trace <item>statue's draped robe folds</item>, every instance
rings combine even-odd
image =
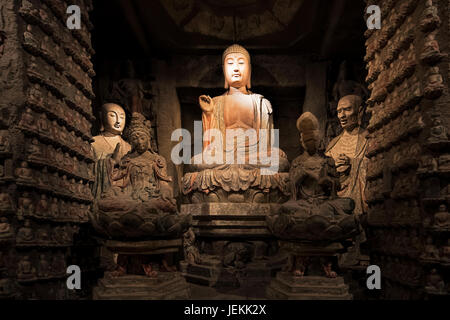
[[[221,132],[223,147],[223,164],[206,165],[204,164],[198,165],[194,163],[187,167],[187,172],[183,178],[183,193],[187,194],[195,190],[204,191],[208,192],[216,188],[220,188],[226,191],[244,191],[252,187],[256,187],[262,190],[279,189],[283,194],[288,194],[287,177],[278,173],[266,175],[261,174],[261,167],[264,167],[257,158],[256,164],[250,164],[247,160],[245,165],[226,164],[226,153],[231,151],[236,153],[236,150],[226,150],[226,127],[224,119],[224,113],[226,93],[213,99],[214,105],[214,110],[208,114],[203,112],[202,117],[203,131],[205,135],[203,138],[203,147],[204,153],[210,146],[213,138],[208,130],[215,129]],[[279,152],[279,171],[286,171],[289,166],[286,156],[283,151],[277,148],[271,148],[272,131],[273,127],[272,108],[270,102],[261,95],[252,93],[250,94],[253,106],[253,123],[252,127],[256,132],[256,153],[250,153],[246,152],[246,156],[255,157],[262,151],[262,156],[269,158],[272,151]],[[267,136],[267,147],[261,149],[259,138],[261,129],[266,130]],[[198,159],[200,155],[198,155],[193,158]],[[268,163],[265,167],[271,167]]]
[[[338,192],[338,196],[342,197],[351,198],[355,201],[355,207],[354,214],[360,214],[363,212],[367,212],[367,205],[364,192],[366,180],[367,162],[367,157],[365,156],[368,142],[367,136],[367,132],[360,128],[358,134],[353,137],[349,135],[350,136],[345,137],[345,131],[331,141],[328,146],[326,151],[326,155],[336,159],[340,154],[345,153],[350,159],[350,167],[349,172],[343,175],[340,180],[341,188]],[[350,150],[352,145],[351,141],[347,141],[353,138],[356,139],[356,149]]]

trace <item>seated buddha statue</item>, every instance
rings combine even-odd
[[[190,217],[184,215],[181,219],[176,213],[176,203],[169,183],[172,179],[167,174],[166,160],[151,149],[150,122],[146,120],[144,116],[138,113],[133,113],[130,128],[130,139],[132,146],[132,150],[120,159],[120,145],[118,145],[109,161],[108,167],[110,186],[101,196],[96,205],[98,215],[94,218],[94,222],[98,222],[108,235],[135,238],[158,235],[180,235]]]
[[[193,191],[199,191],[207,194],[217,188],[227,191],[244,191],[252,187],[266,191],[270,189],[283,189],[283,180],[277,173],[282,172],[287,172],[289,168],[289,163],[284,152],[272,146],[273,138],[273,119],[271,103],[261,95],[251,92],[251,62],[249,52],[240,45],[234,44],[227,48],[222,55],[222,63],[226,90],[224,94],[212,98],[206,95],[199,96],[199,102],[202,112],[203,150],[192,158],[190,164],[185,166],[186,173],[183,179],[183,193],[186,195]]]

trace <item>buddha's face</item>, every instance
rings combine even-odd
[[[123,109],[119,106],[115,104],[107,104],[103,106],[102,115],[102,123],[105,131],[115,134],[119,134],[119,135],[123,132],[125,125],[126,119],[126,115]]]
[[[130,140],[132,146],[134,150],[141,154],[148,150],[150,146],[150,139],[147,134],[146,134],[142,132],[136,132],[131,135]]]
[[[225,57],[224,64],[224,71],[225,79],[229,87],[239,88],[246,86],[247,83],[249,83],[250,71],[250,67],[249,63],[247,59],[243,54],[239,53],[230,53]]]
[[[342,99],[338,102],[337,111],[337,115],[341,125],[344,130],[349,129],[351,129],[358,125],[358,112],[359,106],[355,106],[355,105],[351,100],[347,99]]]

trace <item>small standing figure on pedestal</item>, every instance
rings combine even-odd
[[[195,245],[195,234],[191,226],[186,233],[183,234],[183,240],[184,256],[186,261],[190,264],[199,264],[201,261],[200,253],[196,246]]]

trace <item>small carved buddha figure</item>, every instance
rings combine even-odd
[[[69,190],[72,194],[76,195],[78,190],[78,187],[76,182],[74,178],[73,177],[70,181],[69,186]]]
[[[4,211],[8,211],[13,209],[13,202],[11,197],[8,192],[0,191],[0,210]]]
[[[59,190],[60,184],[60,180],[58,172],[54,172],[53,174],[49,176],[49,178],[50,184],[54,191],[55,190]]]
[[[35,278],[36,274],[36,270],[32,265],[30,261],[30,259],[28,255],[27,255],[22,258],[18,264],[17,273],[17,278],[23,280],[27,280]]]
[[[51,268],[47,258],[45,254],[41,254],[39,257],[38,271],[37,272],[38,277],[43,278],[49,277],[50,275]]]
[[[68,192],[69,190],[70,192],[71,185],[69,181],[68,180],[66,175],[63,175],[60,181],[60,187],[64,189],[62,191]]]
[[[3,239],[12,237],[14,234],[13,229],[9,223],[8,219],[5,217],[0,217],[0,239]]]
[[[439,228],[449,228],[450,226],[450,213],[449,213],[445,204],[443,204],[439,206],[439,210],[438,212],[434,214],[434,225],[432,226]]]
[[[24,225],[18,230],[17,237],[17,242],[23,243],[26,242],[31,242],[35,239],[33,231],[31,227],[31,225],[30,220],[26,219],[24,222]]]
[[[61,235],[61,240],[65,243],[71,243],[72,241],[72,233],[68,226],[66,226],[61,229],[60,237]]]
[[[28,192],[24,192],[20,198],[19,196],[18,203],[18,215],[19,219],[26,215],[32,215],[34,214],[35,206],[32,198]]]
[[[430,63],[434,62],[440,58],[441,56],[439,45],[436,39],[435,38],[436,34],[435,33],[431,33],[426,36],[421,55],[421,60],[425,62]]]
[[[0,130],[0,152],[9,152],[10,150],[10,144],[9,140],[8,131],[6,130]]]
[[[442,278],[438,273],[436,268],[433,268],[430,272],[430,273],[427,277],[426,289],[433,291],[437,291],[441,292],[445,290],[445,283]]]
[[[36,206],[35,215],[38,217],[46,217],[48,214],[49,210],[49,206],[47,197],[45,194],[41,194],[40,200],[39,201]]]
[[[49,121],[46,114],[45,113],[41,113],[39,116],[37,123],[37,125],[39,133],[46,135],[49,135],[50,133],[50,126]]]
[[[37,238],[39,242],[39,243],[44,244],[48,244],[51,240],[51,238],[48,231],[46,229],[42,228],[41,228],[37,230]]]
[[[66,153],[68,152],[64,153],[64,159],[63,163],[64,169],[68,172],[72,172],[73,170],[73,163],[71,158],[69,154],[70,153]]]
[[[440,155],[438,159],[438,166],[440,170],[445,171],[449,171],[450,169],[450,154],[442,154],[444,155]]]
[[[424,251],[422,255],[421,256],[422,259],[439,259],[439,253],[438,249],[434,246],[432,237],[430,236],[428,237],[427,238],[426,243],[424,247]]]
[[[52,272],[56,275],[65,274],[66,270],[66,264],[64,254],[57,254],[59,255],[55,255],[52,260],[51,267]]]
[[[50,212],[50,216],[54,218],[58,218],[59,216],[59,208],[58,199],[56,198],[52,198],[52,201],[50,205],[49,212]]]
[[[33,111],[29,108],[26,108],[26,109],[22,115],[22,117],[19,123],[19,126],[24,127],[30,129],[36,129],[36,125],[35,118]]]
[[[29,168],[28,163],[29,162],[23,161],[22,160],[19,167],[15,169],[15,174],[17,178],[17,180],[24,182],[29,182],[27,183],[33,182],[33,170]]]
[[[63,131],[57,122],[57,120],[53,120],[51,123],[51,133],[52,137],[54,140],[59,139],[60,135],[60,132]]]
[[[37,171],[38,175],[37,181],[39,186],[44,187],[48,187],[49,185],[49,175],[47,167],[44,167],[44,168],[40,173],[38,172]]]

